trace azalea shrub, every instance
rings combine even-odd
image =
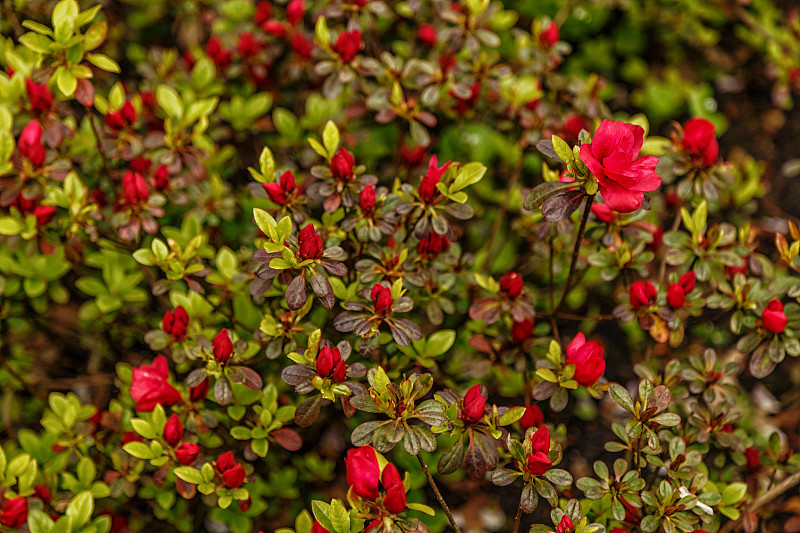
[[[767,195],[778,166],[790,177],[798,162],[762,161],[749,152],[782,139],[775,124],[792,120],[793,96],[799,89],[800,9],[776,0],[505,1],[252,0],[86,2],[3,2],[0,32],[0,531],[102,533],[146,530],[311,533],[486,531],[585,533],[800,531],[797,487],[800,483],[800,232],[787,202]],[[764,92],[771,111],[744,122],[748,99]]]

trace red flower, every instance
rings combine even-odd
[[[190,398],[192,402],[200,401],[205,399],[208,393],[209,387],[209,381],[207,376],[201,383],[195,386],[190,388]]]
[[[349,449],[345,460],[347,481],[355,494],[364,499],[370,501],[375,501],[379,496],[378,490],[380,471],[376,455],[374,450],[370,445],[358,448]]]
[[[126,202],[131,205],[137,205],[147,201],[149,197],[149,191],[146,183],[140,173],[129,170],[124,174],[122,182],[123,196]]]
[[[40,499],[43,503],[50,503],[52,496],[51,492],[48,487],[40,484],[34,485],[34,493],[33,497]]]
[[[0,524],[13,528],[19,528],[26,522],[28,514],[28,502],[26,498],[22,497],[15,497],[6,502],[0,515]]]
[[[540,408],[535,404],[525,405],[525,413],[520,420],[520,424],[524,430],[542,425],[544,421],[544,415]]]
[[[629,290],[629,298],[630,304],[633,309],[638,309],[643,306],[649,306],[653,304],[657,295],[657,291],[654,285],[649,281],[636,281],[631,286]]]
[[[300,232],[298,236],[298,255],[302,260],[313,259],[318,259],[322,257],[323,249],[323,244],[322,239],[315,229],[313,223],[308,223]]]
[[[286,12],[288,21],[292,26],[296,26],[303,19],[305,12],[305,6],[303,0],[291,0],[287,7]]]
[[[376,313],[379,314],[386,314],[391,311],[391,307],[393,302],[391,291],[389,288],[379,284],[376,284],[371,290],[370,297]]]
[[[604,120],[594,135],[590,144],[583,144],[580,149],[581,160],[587,165],[599,182],[599,190],[606,204],[614,210],[625,213],[635,211],[640,208],[643,202],[644,191],[653,191],[661,185],[661,179],[655,171],[658,161],[656,157],[638,157],[643,143],[644,129],[640,126],[618,121]]]
[[[570,533],[574,530],[574,525],[571,519],[565,513],[562,517],[557,527],[556,532],[559,533]]]
[[[186,331],[189,320],[188,314],[183,306],[179,306],[173,311],[167,311],[162,321],[162,327],[165,332],[172,336],[174,341],[179,342],[186,338]]]
[[[558,25],[554,22],[550,22],[550,24],[540,33],[539,38],[540,41],[543,46],[548,49],[550,48],[558,42],[560,35]]]
[[[478,422],[483,419],[485,412],[485,408],[487,397],[483,395],[480,383],[470,388],[463,398],[459,418],[467,424],[473,424]]]
[[[25,82],[27,96],[30,102],[32,112],[40,112],[49,110],[51,108],[53,101],[53,97],[48,89],[46,84],[38,84],[27,78]]]
[[[241,34],[237,43],[237,50],[240,56],[244,58],[249,58],[257,55],[261,51],[261,46],[253,35],[247,31]]]
[[[234,489],[240,487],[244,482],[246,474],[244,467],[243,467],[237,463],[222,473],[222,480],[226,487]]]
[[[777,299],[771,299],[762,314],[762,324],[767,331],[774,333],[779,333],[783,332],[788,320],[784,312],[782,303]]]
[[[167,166],[162,164],[158,166],[154,174],[154,184],[157,190],[164,190],[169,188],[171,180],[168,171]]]
[[[438,167],[437,155],[433,155],[429,161],[429,165],[428,170],[418,186],[418,191],[420,199],[426,204],[430,204],[436,201],[440,195],[437,186],[442,176],[450,165],[451,161],[447,161],[444,165]]]
[[[177,460],[182,465],[188,465],[193,463],[197,458],[199,454],[199,448],[197,444],[182,443],[175,451]]]
[[[580,384],[587,387],[595,384],[602,375],[605,369],[606,364],[604,359],[605,351],[601,344],[595,341],[591,341],[587,342],[583,333],[578,333],[566,348],[567,364],[574,364],[576,368],[573,378]]]
[[[340,383],[344,381],[346,377],[346,366],[337,347],[331,348],[325,346],[321,349],[316,361],[316,369],[319,376],[332,379]]]
[[[41,125],[38,120],[32,120],[22,131],[17,142],[17,146],[21,156],[29,160],[34,167],[40,167],[45,161],[46,154],[45,148],[42,142],[43,130]]]
[[[374,207],[376,199],[376,191],[373,185],[369,184],[362,189],[359,195],[359,204],[361,208],[364,212],[371,212]]]
[[[761,467],[762,463],[761,463],[759,454],[757,449],[751,446],[745,450],[746,465],[749,470],[754,471]]]
[[[541,426],[531,437],[532,451],[528,457],[527,468],[528,472],[535,476],[543,474],[550,469],[553,465],[547,454],[550,448],[550,438],[548,426]]]
[[[586,120],[577,114],[572,114],[565,122],[562,128],[562,134],[570,140],[577,141],[581,131],[589,126]]]
[[[397,514],[404,511],[407,503],[404,484],[396,468],[391,462],[384,467],[381,478],[381,482],[386,490],[386,495],[383,501],[384,506],[389,513]]]
[[[312,527],[311,533],[330,533],[330,531],[322,526],[319,522],[315,520]]]
[[[597,203],[593,203],[591,207],[591,212],[601,221],[607,223],[613,223],[615,216],[615,212],[608,205],[604,204]]]
[[[429,260],[435,257],[439,254],[449,249],[450,242],[446,236],[431,232],[419,242],[417,250],[420,256]]]
[[[173,413],[170,417],[165,426],[163,435],[165,440],[170,446],[174,447],[183,439],[183,426],[179,416],[177,414]]]
[[[122,107],[121,106],[120,112],[125,122],[130,125],[134,123],[136,119],[137,114],[135,109],[132,104],[130,100],[126,100]]]
[[[425,146],[419,146],[413,149],[404,144],[400,147],[400,157],[402,165],[408,168],[414,168],[419,166],[423,163],[426,151]]]
[[[213,351],[216,360],[219,364],[223,365],[227,363],[231,357],[233,352],[233,345],[226,328],[223,328],[215,337],[212,342]]]
[[[254,19],[255,24],[259,26],[268,21],[272,16],[272,8],[270,3],[266,1],[262,1],[257,4]]]
[[[428,46],[435,46],[437,39],[437,32],[435,26],[432,24],[423,24],[418,27],[417,37],[422,43]]]
[[[693,163],[702,168],[708,168],[718,160],[719,148],[718,142],[715,136],[715,126],[709,121],[703,118],[696,117],[689,120],[684,127],[684,136],[681,142],[684,151],[690,156]]]
[[[336,153],[331,160],[330,171],[335,180],[345,182],[352,180],[353,176],[353,169],[355,162],[353,155],[343,147],[339,147]]]
[[[43,226],[49,223],[53,219],[56,209],[52,206],[37,206],[33,211],[33,215],[36,217],[38,226]]]
[[[223,48],[221,40],[217,37],[211,37],[208,41],[205,49],[206,53],[212,60],[218,68],[224,68],[230,65],[232,61],[232,55],[230,51]]]
[[[262,185],[271,200],[275,203],[280,205],[284,205],[288,202],[288,197],[297,189],[294,174],[290,171],[286,171],[281,176],[277,182],[266,183]]]
[[[233,466],[235,462],[234,456],[232,451],[228,451],[220,455],[217,460],[216,465],[220,472],[224,472]]]
[[[520,295],[523,289],[523,283],[522,276],[515,272],[509,272],[502,277],[499,281],[500,290],[506,293],[510,298],[515,299]]]
[[[696,282],[696,276],[693,271],[689,271],[680,278],[679,282],[670,284],[667,295],[667,302],[672,308],[677,309],[684,305],[686,296],[694,290]]]
[[[136,405],[136,410],[140,412],[151,412],[157,404],[168,406],[181,401],[180,393],[168,383],[169,374],[166,357],[159,354],[150,365],[144,364],[132,370],[132,379],[130,387],[130,394]]]
[[[287,33],[286,25],[282,22],[274,20],[270,20],[261,24],[261,28],[267,33],[279,38],[285,37]]]
[[[303,58],[307,59],[310,58],[313,48],[313,43],[300,32],[297,32],[292,35],[291,46],[295,53]]]
[[[343,31],[338,37],[333,50],[339,55],[342,62],[345,63],[350,63],[354,59],[361,47],[362,43],[362,33],[358,30],[354,30],[350,31]]]
[[[142,174],[147,174],[152,166],[152,161],[148,158],[141,156],[134,158],[130,160],[130,167],[132,171],[138,172]]]

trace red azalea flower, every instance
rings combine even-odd
[[[485,412],[485,408],[487,397],[483,395],[482,389],[480,384],[476,384],[468,390],[463,399],[461,405],[461,409],[458,417],[467,424],[473,424],[478,422],[483,419]]]
[[[779,299],[771,299],[762,314],[762,324],[767,331],[774,333],[779,333],[783,332],[787,323],[788,319],[784,313],[783,306]]]
[[[287,33],[287,29],[285,23],[280,21],[273,20],[269,20],[261,24],[261,28],[267,33],[276,37],[281,38],[285,37]]]
[[[34,497],[39,499],[46,504],[49,504],[52,498],[52,494],[48,487],[38,484],[34,486]]]
[[[436,155],[433,155],[429,161],[429,165],[428,170],[418,186],[418,193],[421,200],[427,204],[432,204],[439,198],[440,194],[437,187],[442,175],[445,173],[451,162],[447,161],[444,165],[438,168],[438,160]]]
[[[509,272],[502,277],[499,281],[500,290],[508,295],[512,299],[516,299],[522,293],[523,287],[523,283],[522,276],[515,272]]]
[[[219,364],[223,365],[227,363],[231,357],[233,352],[233,345],[226,328],[223,328],[215,337],[212,342],[213,351],[216,360]]]
[[[578,333],[566,349],[567,363],[575,365],[576,369],[573,378],[580,384],[587,387],[595,384],[602,375],[605,369],[606,364],[604,359],[605,351],[601,344],[595,341],[591,341],[587,342],[583,333]]]
[[[703,118],[692,118],[684,126],[684,135],[681,144],[685,152],[690,156],[693,163],[702,168],[708,168],[718,160],[719,148],[718,142],[715,136],[715,126],[709,121]]]
[[[383,504],[387,511],[394,514],[398,514],[404,511],[407,503],[404,484],[396,468],[392,463],[388,463],[384,468],[382,473],[381,480],[382,484],[386,490],[386,495],[383,500]]]
[[[262,1],[257,4],[256,9],[254,16],[254,21],[256,25],[261,25],[269,20],[272,16],[272,7],[270,3],[266,1]]]
[[[535,404],[525,405],[525,413],[519,421],[524,431],[533,427],[537,427],[542,425],[544,421],[544,415],[541,409]]]
[[[345,459],[347,481],[354,493],[363,499],[370,501],[374,501],[379,497],[378,489],[380,473],[380,469],[374,449],[370,446],[358,447],[349,450]]]
[[[275,203],[281,205],[285,205],[287,202],[289,197],[297,188],[295,178],[291,171],[286,171],[281,176],[278,182],[266,183],[262,185],[271,200]]]
[[[38,84],[27,78],[25,82],[27,96],[30,103],[32,113],[33,112],[40,112],[47,111],[51,108],[53,101],[53,97],[48,89],[46,84]]]
[[[356,56],[362,45],[362,35],[359,30],[343,31],[338,37],[333,50],[339,55],[342,62],[346,64],[351,62]]]
[[[171,181],[168,171],[167,166],[163,164],[158,166],[154,174],[154,184],[157,190],[165,190],[169,188]]]
[[[309,223],[301,230],[298,236],[298,255],[302,260],[315,259],[322,257],[323,251],[323,243],[322,238],[315,229],[313,223]]]
[[[238,464],[237,463],[222,473],[222,480],[226,487],[234,489],[240,487],[244,482],[246,475],[244,467]]]
[[[371,212],[374,207],[376,199],[376,191],[373,185],[369,184],[362,189],[359,195],[359,204],[362,210],[367,213]]]
[[[342,182],[347,182],[353,179],[353,170],[355,163],[353,155],[343,147],[339,147],[336,153],[331,160],[330,169],[331,173],[335,180]]]
[[[221,41],[218,37],[214,36],[209,39],[206,45],[205,51],[208,56],[215,64],[217,68],[224,69],[232,63],[232,53],[224,48]]]
[[[2,512],[0,515],[0,523],[6,527],[17,528],[21,527],[26,522],[28,514],[28,502],[26,498],[18,496],[7,501],[3,507]]]
[[[237,43],[237,51],[242,58],[250,58],[255,56],[261,51],[261,47],[254,35],[248,32],[245,32],[241,34]]]
[[[17,142],[17,147],[21,156],[29,161],[35,167],[39,167],[45,162],[46,154],[45,148],[42,142],[43,130],[41,125],[38,120],[31,120],[22,131]]]
[[[625,213],[635,211],[640,208],[643,202],[644,192],[657,190],[661,183],[661,179],[655,171],[658,161],[656,157],[650,156],[638,158],[643,143],[644,129],[640,126],[618,121],[604,120],[593,137],[591,143],[582,145],[580,149],[581,160],[587,165],[599,182],[599,190],[606,204],[614,210]]]
[[[407,168],[414,168],[419,166],[423,163],[426,151],[425,146],[420,146],[413,148],[413,149],[404,144],[400,147],[400,156],[401,164]]]
[[[132,205],[136,205],[145,202],[149,199],[149,191],[146,183],[140,173],[129,170],[124,174],[122,182],[123,196],[127,204]]]
[[[616,213],[608,205],[604,204],[597,203],[593,203],[591,207],[591,212],[601,221],[607,223],[613,223]]]
[[[340,383],[344,381],[346,377],[346,366],[337,347],[331,348],[325,346],[321,349],[316,361],[316,371],[319,376],[332,379]]]
[[[291,0],[288,5],[286,10],[287,18],[288,22],[293,26],[295,26],[302,21],[305,13],[305,5],[303,0]]]
[[[190,465],[196,460],[199,454],[199,448],[197,444],[183,443],[175,450],[176,458],[181,465]]]
[[[168,420],[165,426],[163,435],[165,440],[171,447],[175,447],[183,439],[183,425],[178,414],[173,413]]]
[[[393,300],[390,288],[379,284],[376,284],[371,290],[370,297],[376,313],[382,315],[391,311]]]
[[[751,446],[745,450],[746,465],[749,470],[754,471],[760,468],[762,464],[760,458],[757,448]]]
[[[540,34],[539,39],[542,45],[547,49],[551,48],[558,42],[560,35],[558,26],[555,22],[551,22]]]
[[[34,209],[32,214],[36,217],[38,226],[44,226],[50,222],[53,218],[55,214],[56,210],[54,206],[38,206]]]
[[[424,44],[431,47],[435,45],[437,40],[437,32],[435,26],[432,24],[423,24],[419,26],[417,34],[417,38]]]
[[[136,405],[136,410],[140,412],[151,412],[157,404],[168,406],[176,403],[181,400],[180,392],[168,383],[169,374],[166,357],[159,354],[150,365],[144,364],[132,370],[132,379],[130,387],[130,394]]]
[[[323,527],[319,522],[315,520],[312,526],[312,528],[311,533],[330,533],[330,531]]]
[[[190,398],[192,402],[200,401],[204,400],[208,394],[209,386],[209,379],[206,377],[201,383],[195,386],[190,388]]]
[[[556,529],[556,533],[570,533],[573,531],[574,527],[573,521],[565,513],[562,517]]]
[[[309,59],[313,50],[313,43],[300,32],[295,32],[292,36],[291,43],[291,47],[296,54],[305,59]]]
[[[636,310],[643,306],[649,306],[655,303],[655,301],[657,294],[657,290],[653,284],[649,281],[636,281],[631,286],[629,290],[629,299],[631,307]]]
[[[431,232],[418,243],[417,250],[420,256],[428,260],[432,259],[441,253],[449,249],[450,242],[447,236]]]
[[[152,166],[152,161],[148,158],[141,156],[134,158],[130,160],[130,167],[132,171],[138,172],[142,174],[147,174]]]
[[[552,462],[547,455],[550,448],[550,438],[548,426],[542,426],[531,436],[532,450],[530,455],[528,456],[527,467],[528,472],[535,476],[541,475],[553,467]]]

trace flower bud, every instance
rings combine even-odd
[[[514,321],[511,332],[512,340],[515,344],[520,344],[532,336],[533,331],[534,319],[526,319],[521,321]]]
[[[359,204],[361,208],[364,212],[371,212],[374,207],[376,199],[376,191],[373,185],[369,184],[362,189],[359,195]]]
[[[257,4],[256,9],[254,16],[254,21],[256,25],[261,25],[271,19],[272,15],[272,8],[271,4],[267,1],[262,0]]]
[[[338,37],[333,50],[340,56],[342,63],[351,63],[357,54],[362,44],[362,35],[359,30],[343,31]]]
[[[338,347],[330,348],[323,346],[316,360],[316,366],[317,374],[322,377],[330,378],[339,383],[343,382],[346,376],[346,366],[341,357]]]
[[[154,173],[154,184],[157,190],[165,190],[169,188],[171,181],[167,167],[167,166],[162,164],[158,166]]]
[[[483,395],[480,383],[470,388],[463,398],[459,418],[467,424],[473,424],[478,422],[483,419],[485,413],[487,397]]]
[[[649,306],[655,303],[657,291],[654,285],[649,281],[636,281],[631,286],[629,290],[629,301],[632,308],[637,310],[643,306]]]
[[[26,522],[28,514],[28,502],[26,498],[18,496],[7,501],[5,503],[0,514],[0,524],[12,528],[19,528]]]
[[[387,511],[394,514],[399,514],[405,510],[407,502],[404,484],[396,468],[392,463],[388,463],[384,468],[382,473],[381,480],[382,484],[386,490],[386,496],[384,497],[383,504]]]
[[[137,205],[147,201],[149,197],[149,191],[146,183],[139,173],[128,170],[124,175],[122,182],[123,196],[126,202],[130,205]]]
[[[218,68],[224,68],[230,65],[232,61],[231,52],[223,48],[221,40],[217,37],[211,37],[206,44],[206,53],[212,60]]]
[[[520,295],[523,289],[523,283],[522,276],[515,272],[510,272],[506,274],[499,280],[500,290],[506,293],[510,298],[515,299]]]
[[[673,283],[669,285],[667,295],[667,301],[670,307],[674,309],[678,309],[682,307],[685,303],[686,295],[684,291],[681,286],[677,283]]]
[[[237,51],[242,58],[250,58],[255,56],[261,51],[261,46],[253,35],[247,31],[241,34],[237,43]]]
[[[331,160],[330,171],[335,180],[345,182],[350,181],[353,177],[353,169],[355,162],[353,155],[349,151],[342,147],[339,148]]]
[[[719,147],[718,142],[715,136],[715,125],[706,119],[697,117],[689,120],[684,127],[684,136],[681,141],[681,145],[685,153],[689,155],[693,164],[702,168],[707,168],[713,165],[717,161],[719,152]]]
[[[591,207],[591,212],[601,221],[607,223],[613,223],[615,216],[615,211],[605,204],[593,203]]]
[[[285,37],[287,33],[285,23],[275,20],[270,20],[261,24],[261,28],[267,33],[276,37],[281,38]]]
[[[560,35],[558,26],[555,22],[551,22],[545,29],[543,29],[539,36],[540,43],[547,49],[551,48],[558,42]]]
[[[363,499],[370,501],[375,501],[379,495],[378,489],[380,472],[379,466],[374,449],[370,446],[365,446],[360,448],[354,448],[349,450],[345,459],[347,481],[356,495]]]
[[[281,176],[278,182],[266,183],[262,185],[271,201],[282,206],[286,204],[290,195],[296,190],[296,183],[294,175],[291,171],[286,171]]]
[[[175,450],[177,461],[182,465],[189,465],[193,463],[197,458],[199,454],[199,448],[197,444],[183,443]]]
[[[40,227],[44,226],[50,222],[53,218],[55,214],[56,210],[54,206],[38,206],[34,209],[32,214],[36,217],[37,221],[37,225]]]
[[[762,312],[762,324],[767,331],[774,333],[779,333],[783,332],[788,321],[788,320],[784,312],[782,303],[777,299],[772,299],[767,305],[766,309]]]
[[[53,102],[53,97],[48,89],[46,84],[38,84],[27,78],[25,82],[27,96],[31,106],[31,111],[38,112],[48,111],[51,107]]]
[[[42,142],[43,130],[41,125],[38,120],[32,120],[22,131],[16,144],[21,156],[29,160],[34,167],[39,167],[45,162],[46,154],[45,148]]]
[[[431,24],[423,24],[418,28],[417,37],[421,43],[431,47],[435,45],[437,40],[437,34],[435,26]]]
[[[226,487],[231,488],[238,488],[243,484],[246,474],[244,467],[237,463],[222,473],[222,480]]]
[[[298,255],[302,260],[313,259],[318,259],[322,257],[323,249],[323,244],[322,239],[315,229],[313,223],[309,223],[301,230],[298,236]]]
[[[550,447],[550,438],[548,426],[542,425],[531,437],[532,450],[528,457],[526,468],[528,472],[535,476],[542,475],[552,467],[552,462],[547,455]]]
[[[212,345],[215,358],[218,363],[222,365],[226,364],[230,359],[233,352],[233,345],[226,328],[223,328],[215,337],[212,342]]]
[[[602,375],[606,366],[605,357],[605,351],[602,345],[595,341],[586,342],[584,334],[579,332],[567,347],[566,352],[567,364],[574,364],[576,369],[572,378],[581,385],[588,387],[594,385]]]
[[[286,10],[287,18],[288,22],[293,26],[295,26],[302,21],[305,13],[305,5],[303,0],[291,0],[287,6]]]
[[[571,533],[574,528],[573,522],[570,517],[564,514],[561,519],[557,527],[556,533]]]
[[[431,232],[418,243],[417,251],[422,258],[429,260],[434,258],[441,253],[449,249],[450,242],[447,236]]]
[[[535,404],[525,405],[525,412],[520,421],[523,431],[533,427],[537,427],[542,425],[544,421],[544,415],[540,408]]]
[[[170,446],[175,447],[183,439],[183,426],[179,416],[177,414],[173,413],[168,420],[165,426],[163,435],[165,440]]]
[[[391,291],[388,287],[378,284],[376,284],[371,290],[370,297],[376,313],[381,315],[390,313],[393,302]]]
[[[209,381],[207,376],[200,384],[190,388],[190,398],[192,402],[200,401],[204,400],[208,394],[209,388]]]

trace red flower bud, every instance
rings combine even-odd
[[[525,405],[525,412],[520,421],[523,431],[533,427],[537,427],[543,424],[544,420],[544,415],[540,408],[535,404]]]
[[[589,125],[581,116],[572,114],[565,122],[562,128],[562,135],[571,141],[577,141],[582,129],[588,129]]]
[[[393,302],[391,291],[388,287],[378,284],[376,284],[371,290],[370,297],[376,313],[380,315],[390,313]]]
[[[168,170],[166,165],[162,164],[157,167],[154,174],[154,184],[157,190],[165,190],[169,188],[171,181]]]
[[[138,172],[142,174],[147,174],[152,166],[152,161],[148,158],[141,156],[134,158],[130,160],[130,167],[132,171]]]
[[[560,35],[558,25],[554,22],[550,22],[550,24],[540,33],[539,38],[541,43],[544,47],[549,49],[557,43],[559,39]]]
[[[235,465],[235,461],[234,456],[232,451],[228,451],[220,455],[217,460],[216,465],[220,472],[226,471]]]
[[[346,366],[341,357],[339,349],[335,347],[331,349],[326,346],[322,347],[316,361],[316,369],[319,376],[332,379],[340,383],[344,381],[346,377]]]
[[[483,419],[485,413],[487,397],[482,394],[481,384],[476,384],[468,390],[462,401],[459,418],[467,424],[473,424],[478,422]]]
[[[526,319],[522,321],[514,321],[511,332],[512,340],[515,344],[520,344],[526,340],[532,335],[533,331],[534,319]]]
[[[404,144],[400,147],[400,157],[402,165],[408,168],[414,168],[419,166],[423,163],[426,151],[425,146],[419,146],[413,149]]]
[[[196,460],[199,454],[199,448],[197,444],[183,443],[175,450],[177,461],[182,465],[190,465]]]
[[[267,183],[262,185],[271,200],[275,203],[280,205],[284,205],[288,202],[288,197],[297,189],[294,174],[290,171],[286,171],[281,176],[278,182]]]
[[[565,513],[562,517],[557,527],[556,533],[570,533],[573,531],[574,527],[573,521]]]
[[[449,239],[445,235],[441,235],[434,232],[431,232],[418,243],[417,251],[421,257],[428,260],[432,259],[441,253],[449,249],[450,243]]]
[[[137,205],[147,201],[149,197],[149,191],[146,183],[140,173],[127,170],[123,177],[122,183],[123,195],[126,202],[131,205]]]
[[[261,28],[267,33],[276,37],[281,38],[285,37],[287,33],[286,27],[284,23],[280,21],[273,20],[269,20],[261,24]]]
[[[762,312],[762,324],[767,331],[774,333],[779,333],[783,332],[788,320],[784,313],[782,303],[777,299],[772,299],[767,305],[766,309]]]
[[[233,352],[233,345],[226,328],[223,328],[215,337],[212,342],[212,345],[215,358],[218,363],[222,365],[226,364],[231,357]]]
[[[364,499],[370,501],[375,501],[379,496],[378,490],[380,471],[376,455],[374,449],[370,446],[365,446],[360,448],[354,448],[349,450],[345,459],[347,481],[355,494]]]
[[[313,259],[318,259],[322,257],[323,251],[323,242],[321,237],[315,229],[313,223],[309,223],[301,230],[298,236],[298,255],[302,260]]]
[[[217,37],[211,37],[206,44],[206,53],[214,62],[218,68],[224,68],[230,65],[232,61],[231,52],[223,48],[221,40]]]
[[[605,204],[593,203],[591,207],[591,212],[601,221],[607,223],[612,223],[614,220],[616,214],[615,211]]]
[[[424,44],[431,47],[435,45],[437,40],[437,34],[435,26],[432,24],[422,24],[418,29],[417,38]]]
[[[52,494],[48,487],[38,484],[34,486],[34,497],[40,499],[43,503],[49,504],[52,498]]]
[[[369,184],[362,189],[359,195],[359,204],[361,208],[364,212],[371,212],[374,207],[376,199],[376,191],[373,185]]]
[[[190,398],[192,402],[200,401],[204,400],[208,394],[209,386],[209,381],[207,376],[200,384],[190,388]]]
[[[173,413],[168,420],[165,426],[163,435],[165,440],[170,446],[175,447],[183,439],[183,425],[178,414]]]
[[[381,478],[381,482],[386,490],[386,495],[383,501],[384,506],[389,513],[398,514],[404,511],[407,503],[404,484],[396,468],[393,464],[389,463],[384,467]]]
[[[288,21],[292,26],[296,26],[303,19],[305,12],[305,5],[303,0],[291,0],[288,5],[286,11]]]
[[[159,354],[153,361],[151,365],[144,364],[132,370],[132,379],[130,387],[130,394],[136,405],[136,410],[140,412],[151,412],[157,404],[168,406],[181,401],[180,393],[168,383],[169,374],[166,357]]]
[[[238,464],[237,463],[222,473],[222,480],[226,487],[231,488],[237,488],[243,485],[246,474],[244,467]]]
[[[673,283],[669,285],[667,295],[667,302],[673,309],[677,309],[682,307],[685,303],[686,295],[684,291],[681,286],[677,283]]]
[[[605,369],[606,364],[604,359],[605,351],[601,344],[595,341],[586,342],[585,337],[582,333],[578,333],[566,348],[567,364],[574,364],[576,368],[573,378],[580,384],[587,387],[595,384],[602,375]]]
[[[339,55],[342,62],[346,64],[352,62],[361,47],[362,41],[362,33],[358,30],[354,30],[350,31],[343,31],[338,37],[333,50]]]
[[[349,181],[353,179],[353,169],[355,162],[353,155],[343,147],[339,147],[336,153],[331,160],[330,171],[335,180],[345,182]]]
[[[657,290],[653,284],[649,281],[636,281],[631,286],[629,290],[629,298],[630,304],[633,309],[638,309],[643,306],[649,306],[655,303],[655,299],[657,295]]]
[[[44,226],[50,222],[53,218],[55,214],[56,209],[52,206],[37,206],[33,211],[33,215],[36,217],[38,226]]]
[[[270,3],[266,1],[262,1],[257,4],[254,19],[255,24],[260,26],[261,25],[272,17],[272,7]]]
[[[502,277],[499,281],[500,290],[506,293],[510,298],[515,299],[522,293],[523,287],[523,283],[522,276],[515,272],[509,272]]]
[[[240,56],[244,58],[249,58],[257,55],[261,51],[261,46],[253,35],[247,31],[241,34],[237,43],[237,50]]]
[[[718,142],[715,136],[715,126],[709,121],[703,118],[696,117],[689,120],[684,127],[684,136],[681,142],[683,148],[687,155],[691,156],[692,163],[702,168],[708,168],[718,160],[719,148]]]
[[[46,155],[45,148],[42,142],[43,130],[41,125],[38,120],[32,120],[22,131],[16,144],[21,156],[29,160],[34,167],[40,167],[45,161]]]
[[[745,450],[746,465],[749,470],[754,471],[760,468],[762,464],[760,458],[757,448],[751,446]]]
[[[47,111],[51,108],[53,101],[53,97],[48,89],[46,84],[38,84],[27,78],[25,82],[27,96],[30,102],[32,112],[40,112]]]
[[[547,455],[550,447],[550,438],[548,426],[541,426],[531,437],[532,450],[528,458],[527,465],[526,465],[528,472],[535,476],[543,474],[552,467],[552,462]]]
[[[172,336],[173,341],[179,342],[185,339],[187,326],[189,320],[188,315],[184,308],[182,306],[178,306],[173,313],[172,311],[167,311],[162,321],[162,327],[165,332]]]
[[[694,271],[688,271],[680,277],[678,284],[680,285],[684,293],[687,295],[694,291],[696,284],[696,275]]]
[[[7,501],[3,507],[2,513],[0,513],[0,523],[6,527],[17,528],[21,527],[26,522],[28,514],[28,502],[26,498],[22,497],[16,497]]]
[[[135,121],[137,116],[136,111],[132,104],[130,100],[126,100],[120,110],[122,117],[128,125],[132,125]]]
[[[309,59],[313,50],[313,43],[300,32],[297,32],[292,35],[291,46],[295,53],[302,58]]]

